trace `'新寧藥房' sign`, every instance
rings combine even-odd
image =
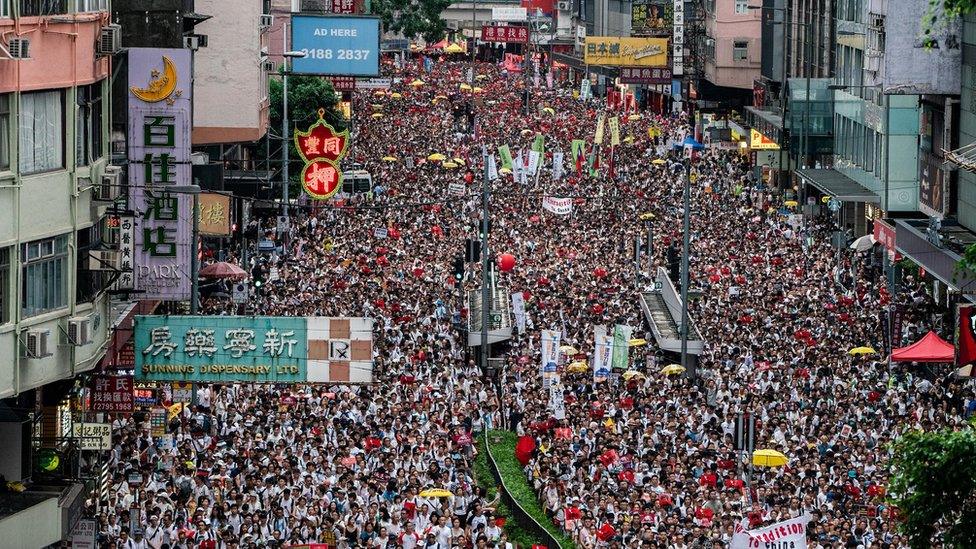
[[[338,76],[379,76],[380,36],[380,21],[379,17],[363,16],[314,16],[293,14],[291,18],[292,26],[291,33],[292,49],[303,52],[306,56],[292,60],[292,73],[307,74]]]
[[[191,113],[191,87],[190,49],[130,48],[128,52],[128,158],[129,208],[134,212],[132,272],[132,286],[139,291],[141,299],[189,300],[191,284],[189,269],[191,253],[192,199],[191,195],[169,192],[170,187],[190,185],[191,181],[190,149]]]
[[[318,382],[329,383],[366,383],[372,381],[372,319],[362,318],[297,317],[179,316],[136,316],[135,325],[136,379],[150,381],[292,383]]]

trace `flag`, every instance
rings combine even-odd
[[[594,328],[594,346],[595,350],[594,354],[593,367],[594,382],[601,382],[606,380],[610,373],[610,367],[612,359],[612,338],[607,335],[607,329],[605,325],[596,325]]]
[[[604,136],[604,129],[605,115],[601,114],[598,119],[597,124],[596,130],[594,138],[594,143],[598,145],[602,144]]]
[[[587,161],[587,165],[589,169],[589,175],[594,177],[597,176],[600,168],[599,155],[599,151],[600,147],[597,145],[593,145],[590,150],[590,153]]]
[[[536,151],[540,153],[544,153],[545,147],[544,149],[545,139],[541,133],[537,133],[531,148],[532,151]]]
[[[496,163],[494,155],[488,155],[488,176],[490,180],[498,179],[498,175]]]
[[[513,292],[510,297],[511,297],[512,308],[513,314],[516,320],[517,329],[519,334],[524,334],[526,326],[526,316],[524,296],[522,292]]]
[[[533,150],[529,152],[527,170],[528,173],[534,175],[536,174],[540,166],[541,162],[541,153],[537,151]]]
[[[502,168],[506,168],[510,170],[514,170],[512,156],[508,145],[503,145],[498,147],[498,151],[501,159],[502,164]]]
[[[609,119],[608,123],[610,128],[611,136],[611,145],[614,146],[620,145],[620,128],[618,116],[614,116]]]
[[[612,181],[616,177],[614,160],[615,152],[615,147],[611,145],[610,152],[608,162],[608,176]]]
[[[571,143],[571,148],[572,156],[576,166],[577,175],[582,175],[583,162],[585,157],[585,152],[586,144],[584,140],[574,139]]]
[[[552,179],[557,181],[561,179],[563,172],[563,153],[560,151],[553,153]]]
[[[613,336],[613,350],[612,367],[615,369],[627,369],[629,362],[629,340],[632,334],[633,328],[625,325],[615,325]]]
[[[557,367],[559,355],[559,348],[561,335],[559,331],[553,330],[542,330],[541,337],[541,360],[540,369],[542,376],[543,389],[548,389],[553,380],[557,375]]]

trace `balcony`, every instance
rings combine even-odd
[[[19,13],[20,17],[39,16],[58,15],[68,13],[68,4],[67,0],[19,0]]]

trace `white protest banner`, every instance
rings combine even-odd
[[[378,227],[373,229],[373,234],[374,238],[381,239],[386,239],[388,236],[388,229],[385,227]]]
[[[537,151],[530,151],[529,153],[527,170],[530,174],[535,175],[540,166],[540,153]]]
[[[541,361],[540,368],[542,373],[543,389],[548,389],[551,383],[552,379],[556,374],[559,353],[560,337],[560,332],[555,330],[542,330],[541,337]]]
[[[572,211],[573,203],[571,198],[562,198],[545,196],[543,198],[542,205],[543,209],[557,215],[569,215]]]
[[[610,374],[610,367],[612,362],[613,338],[606,334],[606,329],[604,326],[603,333],[596,333],[594,360],[594,382],[599,382],[606,381]]]
[[[557,181],[561,179],[563,172],[563,154],[561,151],[553,152],[552,179]]]
[[[775,549],[786,547],[793,549],[806,549],[806,527],[811,518],[810,514],[805,514],[799,517],[776,523],[766,527],[747,531],[748,539],[748,545],[730,545],[730,549]]]
[[[448,189],[450,194],[456,196],[460,196],[464,195],[465,185],[461,182],[451,182]]]
[[[565,419],[565,404],[562,383],[556,382],[549,386],[549,406],[556,420],[560,420]]]
[[[513,292],[511,295],[512,310],[516,321],[518,332],[520,335],[525,333],[526,321],[525,302],[524,297],[522,292]]]
[[[748,518],[744,518],[735,524],[734,532],[729,545],[729,549],[748,549],[749,545],[749,538],[747,530],[749,523]]]
[[[498,173],[495,159],[493,155],[488,155],[488,176],[490,180],[498,179]]]

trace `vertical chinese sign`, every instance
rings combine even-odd
[[[168,187],[189,185],[191,181],[190,150],[191,106],[190,49],[130,48],[128,52],[128,155],[129,209],[134,212],[133,287],[141,293],[140,298],[180,301],[189,299],[191,283],[189,270],[191,249],[192,195],[167,192]]]
[[[349,139],[349,131],[338,132],[324,121],[324,109],[318,109],[318,119],[305,133],[296,129],[294,135],[295,145],[305,165],[301,173],[301,179],[305,192],[313,198],[323,200],[330,198],[341,189],[342,177],[340,162],[346,153]]]

